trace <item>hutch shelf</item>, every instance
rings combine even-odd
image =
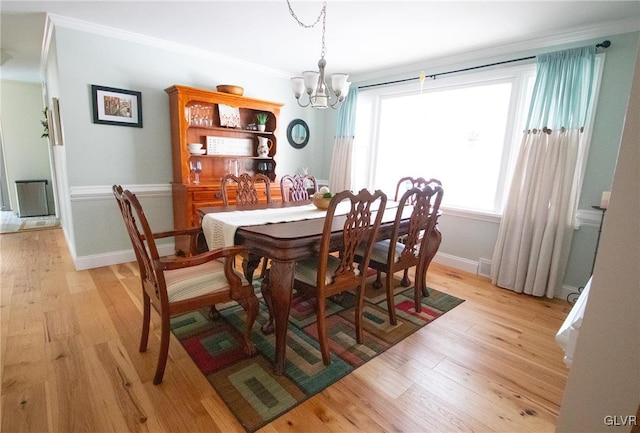
[[[175,228],[186,228],[196,226],[200,223],[197,208],[205,206],[222,206],[221,179],[226,173],[264,173],[275,183],[276,171],[277,138],[276,133],[282,103],[272,102],[225,93],[177,85],[164,89],[169,96],[172,151],[172,162],[173,180],[172,184],[174,223]],[[248,126],[256,123],[256,115],[259,111],[269,113],[265,131],[250,130]],[[258,158],[257,153],[258,137],[266,137],[269,141],[270,150],[267,158]],[[198,143],[202,145],[201,155],[189,153],[188,144]],[[227,122],[234,127],[221,126],[221,120],[226,121],[225,114],[230,110],[234,113],[233,122]],[[273,200],[281,200],[280,190],[272,184],[271,193]],[[176,241],[176,249],[186,251],[188,247]],[[261,190],[261,197],[266,198],[266,192]],[[195,168],[199,166],[200,170],[196,177]]]

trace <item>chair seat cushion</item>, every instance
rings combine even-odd
[[[200,265],[190,267],[172,270],[168,270],[164,272],[169,302],[174,302],[181,301],[213,293],[222,292],[229,289],[229,284],[224,273],[224,265],[219,261],[214,260]],[[243,286],[248,283],[246,279],[236,272],[237,275],[241,277]]]
[[[380,241],[374,244],[370,258],[370,261],[381,263],[387,263],[389,249],[390,247],[390,240],[383,240],[385,241]],[[405,247],[403,243],[398,242],[396,245],[395,258],[397,262],[400,255]],[[363,256],[364,252],[361,248],[356,251],[356,255]]]
[[[317,275],[319,258],[317,257],[296,262],[294,278],[299,281],[312,286],[316,286],[317,282]],[[334,256],[330,255],[328,259],[327,270],[325,277],[325,284],[329,285],[336,270],[340,264],[340,259]],[[359,269],[355,270],[356,275],[359,275]]]

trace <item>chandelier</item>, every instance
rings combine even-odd
[[[307,25],[300,21],[294,12],[289,1],[287,0],[291,16],[297,21],[299,25],[305,28],[312,28],[322,19],[322,42],[321,57],[318,63],[318,71],[303,71],[301,77],[295,77],[291,78],[292,89],[295,97],[298,103],[301,107],[306,107],[310,105],[314,108],[323,109],[330,107],[335,109],[340,107],[347,95],[351,84],[348,80],[348,74],[338,73],[331,75],[331,91],[334,93],[332,98],[325,80],[325,72],[326,60],[324,59],[326,51],[325,37],[326,21],[326,1],[324,2],[320,13],[315,22],[311,25]],[[306,104],[302,104],[300,100],[303,92],[307,93],[308,101]]]

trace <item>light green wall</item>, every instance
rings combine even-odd
[[[14,212],[18,211],[16,195],[15,180],[23,180],[42,179],[47,180],[47,190],[49,209],[50,214],[55,214],[49,155],[49,141],[45,138],[41,138],[43,131],[41,122],[44,118],[43,112],[44,107],[41,86],[33,83],[3,80],[0,84],[0,114],[6,162],[9,196],[11,208]]]
[[[113,197],[103,193],[113,184],[118,183],[134,188],[141,185],[168,185],[172,179],[170,132],[168,97],[164,89],[176,84],[215,90],[216,84],[236,84],[244,87],[246,96],[284,103],[277,132],[278,144],[277,175],[296,172],[302,167],[308,167],[312,175],[321,171],[324,146],[316,112],[298,108],[290,90],[289,77],[259,66],[205,54],[141,44],[58,26],[55,31],[57,74],[56,83],[52,83],[59,95],[62,115],[65,125],[65,154],[68,189],[62,193],[70,195],[70,207],[75,253],[79,257],[103,254],[130,248]],[[93,124],[90,84],[133,90],[142,92],[143,128]],[[310,125],[310,143],[301,151],[289,146],[286,139],[286,126],[293,118],[302,118]],[[171,195],[157,195],[150,207],[158,214],[152,216],[158,229],[173,227]],[[119,232],[113,236],[95,231],[96,221],[107,221],[110,228]],[[96,197],[73,198],[73,193],[85,188],[97,191]]]

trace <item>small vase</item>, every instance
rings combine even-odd
[[[266,125],[262,124],[259,124],[257,125],[258,131],[263,132],[266,130]]]

